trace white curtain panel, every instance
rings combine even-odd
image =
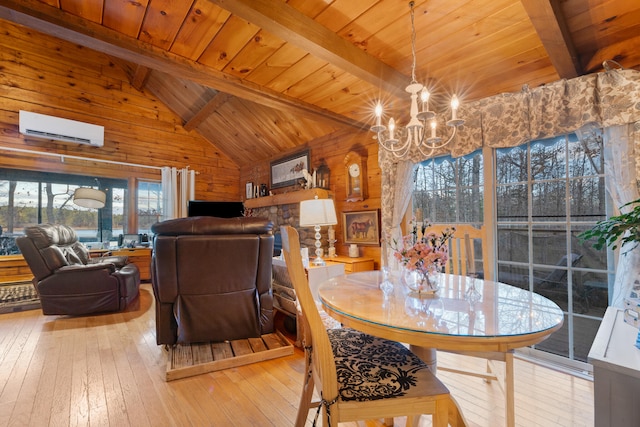
[[[180,189],[179,196],[177,217],[188,217],[188,203],[190,200],[194,200],[195,194],[195,171],[184,168],[179,171],[180,177]]]
[[[188,216],[188,202],[195,199],[195,171],[184,168],[179,170],[174,167],[161,167],[163,203],[163,214],[162,219],[165,220]],[[178,182],[178,175],[180,179]]]
[[[629,124],[611,126],[604,129],[604,155],[605,173],[607,180],[607,189],[612,198],[614,206],[619,207],[632,201],[636,200],[640,197],[637,184],[636,167],[634,152],[634,124]],[[616,274],[611,304],[613,306],[624,308],[624,298],[629,296],[634,287],[639,286],[640,274],[640,250],[629,250],[630,248],[622,246],[619,250],[616,270]],[[625,213],[633,209],[627,205],[620,213]]]
[[[174,200],[177,193],[176,183],[174,179],[177,175],[176,168],[168,167],[161,167],[162,203],[162,220],[167,220],[175,218],[175,205]]]
[[[399,161],[395,167],[395,177],[391,179],[396,183],[392,200],[391,219],[391,227],[384,230],[387,234],[383,240],[381,262],[392,270],[399,270],[399,265],[393,255],[392,245],[394,245],[394,241],[400,244],[402,241],[402,234],[401,223],[409,203],[410,203],[413,189],[412,183],[415,166],[412,161]]]

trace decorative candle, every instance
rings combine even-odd
[[[328,230],[328,237],[330,241],[334,241],[335,239],[335,229],[332,228],[334,227],[330,227]]]
[[[426,87],[423,87],[422,91],[421,92],[422,110],[423,112],[428,111],[428,103],[430,95],[430,94]]]
[[[389,139],[394,139],[395,122],[393,118],[392,117],[389,121]]]
[[[432,120],[430,124],[431,130],[431,138],[435,138],[436,136],[436,128],[437,124],[435,119],[433,120]]]
[[[379,103],[378,102],[375,108],[376,122],[376,126],[380,126],[381,124],[382,109],[382,105]]]
[[[452,98],[451,102],[452,114],[452,120],[456,120],[457,116],[457,110],[459,106],[459,101],[456,95],[455,94]]]

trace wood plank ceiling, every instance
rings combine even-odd
[[[395,116],[407,117],[408,101],[404,88],[410,81],[412,63],[409,2],[398,0],[137,0],[0,0],[0,18],[103,52],[127,72],[135,88],[150,91],[181,118],[186,129],[197,131],[241,167],[280,155],[310,141],[336,132],[368,128],[372,121],[372,105],[380,98]],[[504,92],[519,91],[525,83],[531,87],[602,70],[603,60],[614,60],[622,66],[640,70],[640,2],[625,0],[416,0],[415,5],[417,80],[433,89],[441,102],[456,92],[463,103]]]

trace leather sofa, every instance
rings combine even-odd
[[[122,310],[139,295],[140,276],[137,266],[128,262],[127,257],[117,257],[109,256],[97,258],[90,258],[88,250],[78,239],[76,232],[68,226],[55,224],[41,224],[25,228],[25,235],[17,238],[16,243],[34,276],[33,283],[39,295],[43,313],[47,315],[81,315]]]
[[[271,286],[273,243],[273,223],[267,219],[248,217],[228,218],[206,217],[191,217],[163,221],[153,225],[154,240],[152,262],[152,282],[156,303],[156,339],[158,344],[170,345],[203,342],[221,342],[229,340],[250,338],[273,332],[273,299]]]

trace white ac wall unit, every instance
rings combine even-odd
[[[29,136],[54,140],[101,147],[104,145],[104,127],[97,125],[66,119],[41,114],[20,110],[19,115],[19,133]]]

